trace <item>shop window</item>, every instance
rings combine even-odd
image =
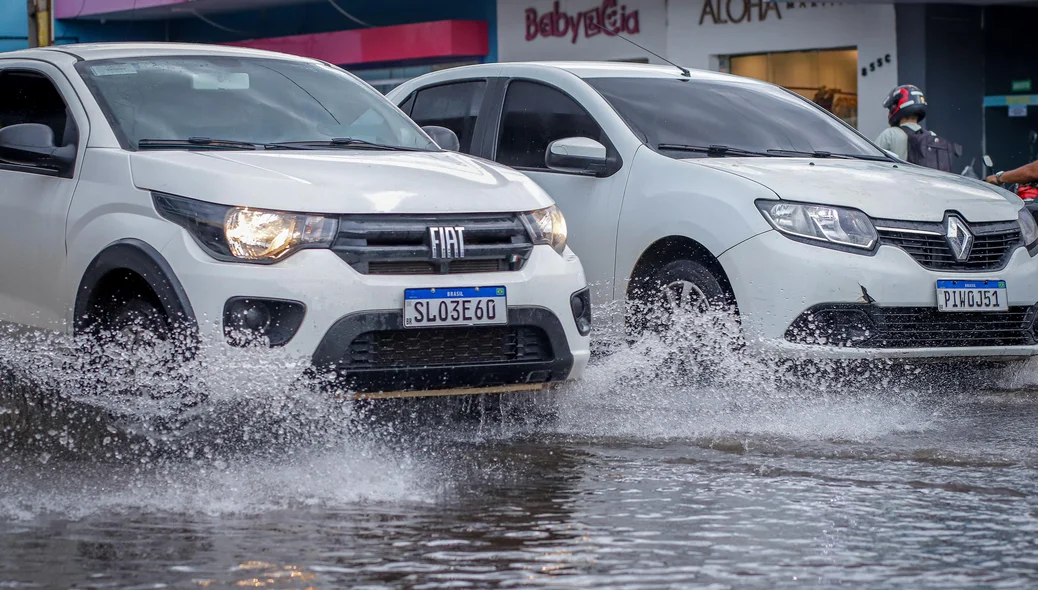
[[[837,49],[783,52],[720,57],[721,71],[729,71],[733,74],[762,80],[778,85],[795,92],[833,113],[856,128],[858,119],[857,100],[857,77],[858,53],[856,49]]]
[[[55,145],[61,146],[77,142],[75,124],[59,92],[47,77],[39,73],[26,71],[2,71],[0,75],[0,128],[15,124],[34,123],[46,125],[52,129]]]
[[[595,121],[577,102],[557,89],[533,82],[515,81],[508,86],[504,106],[496,160],[505,165],[520,168],[545,169],[545,156],[548,145],[554,140],[570,137],[586,137],[605,143],[604,133]]]
[[[416,96],[410,114],[411,118],[421,126],[434,125],[445,127],[455,132],[459,139],[461,153],[470,153],[476,121],[485,92],[486,81],[469,81],[432,87],[419,91]]]

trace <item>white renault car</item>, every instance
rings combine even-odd
[[[440,148],[430,135],[456,145],[454,134],[440,127],[423,131],[374,89],[335,66],[293,56],[232,48],[166,44],[67,45],[0,54],[0,321],[54,332],[130,331],[216,333],[216,347],[269,346],[291,359],[306,359],[351,391],[387,396],[539,389],[547,383],[580,377],[587,362],[590,304],[581,262],[566,246],[565,221],[548,196],[533,181],[508,168]]]
[[[393,90],[388,97],[420,124],[443,125],[456,131],[466,152],[523,170],[549,193],[567,216],[572,247],[583,261],[596,305],[635,299],[679,307],[729,304],[736,307],[748,345],[779,355],[845,358],[861,357],[1028,356],[1038,354],[1034,324],[1038,300],[1038,227],[1015,195],[968,179],[913,166],[894,160],[845,123],[802,97],[773,85],[734,76],[670,67],[597,62],[593,63],[509,63],[460,67],[418,77]],[[613,305],[612,322],[632,306]]]

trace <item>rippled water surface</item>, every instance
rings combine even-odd
[[[644,343],[596,362],[584,384],[564,391],[555,423],[533,424],[508,415],[501,421],[423,421],[421,413],[442,411],[442,406],[420,404],[396,413],[310,399],[298,394],[271,395],[276,369],[256,358],[219,363],[208,379],[228,398],[249,403],[218,411],[219,420],[269,414],[274,418],[238,428],[236,441],[157,441],[123,447],[85,439],[71,454],[25,444],[6,447],[0,455],[0,588],[401,587],[415,588],[608,587],[1034,587],[1038,582],[1038,368],[1017,364],[1008,371],[966,371],[970,379],[941,372],[875,368],[843,374],[823,367],[800,370],[796,378],[778,379],[784,368],[720,354],[710,365],[715,379],[691,379],[673,368],[681,362]],[[37,434],[42,439],[76,436],[53,429]]]

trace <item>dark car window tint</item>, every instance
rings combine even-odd
[[[484,80],[444,85],[421,90],[416,96],[409,116],[421,126],[434,125],[450,128],[458,137],[461,152],[470,153],[476,121],[485,91],[486,84]]]
[[[508,85],[504,106],[496,161],[511,167],[545,169],[545,155],[549,143],[555,140],[570,137],[587,137],[604,143],[604,133],[593,118],[574,100],[559,90],[537,83],[522,81],[515,81]]]
[[[415,99],[415,94],[411,94],[399,107],[403,112],[409,116],[411,115],[411,111],[413,107]]]
[[[0,128],[15,124],[34,123],[46,125],[52,129],[55,145],[60,146],[70,145],[77,142],[75,123],[68,111],[62,97],[51,81],[43,75],[35,72],[13,70],[0,72]]]
[[[688,80],[645,78],[592,78],[585,80],[606,99],[637,133],[645,137],[651,148],[658,149],[659,144],[676,144],[707,147],[717,145],[762,152],[769,150],[823,151],[839,154],[883,157],[882,153],[859,134],[805,99],[777,87],[734,78],[723,80]],[[696,157],[695,153],[660,150],[665,154],[676,157]]]

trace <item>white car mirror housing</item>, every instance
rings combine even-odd
[[[46,125],[35,123],[21,123],[7,126],[0,130],[0,156],[11,162],[48,168],[63,176],[69,176],[75,163],[76,145],[61,147],[55,146],[53,130]]]
[[[460,151],[460,142],[458,137],[455,132],[448,128],[440,126],[433,126],[431,125],[422,127],[422,130],[442,149],[450,151]]]
[[[593,139],[582,137],[571,137],[555,140],[550,143],[545,155],[545,164],[549,169],[561,172],[593,175],[598,176],[607,175],[610,169],[610,164],[607,148],[601,143]]]

